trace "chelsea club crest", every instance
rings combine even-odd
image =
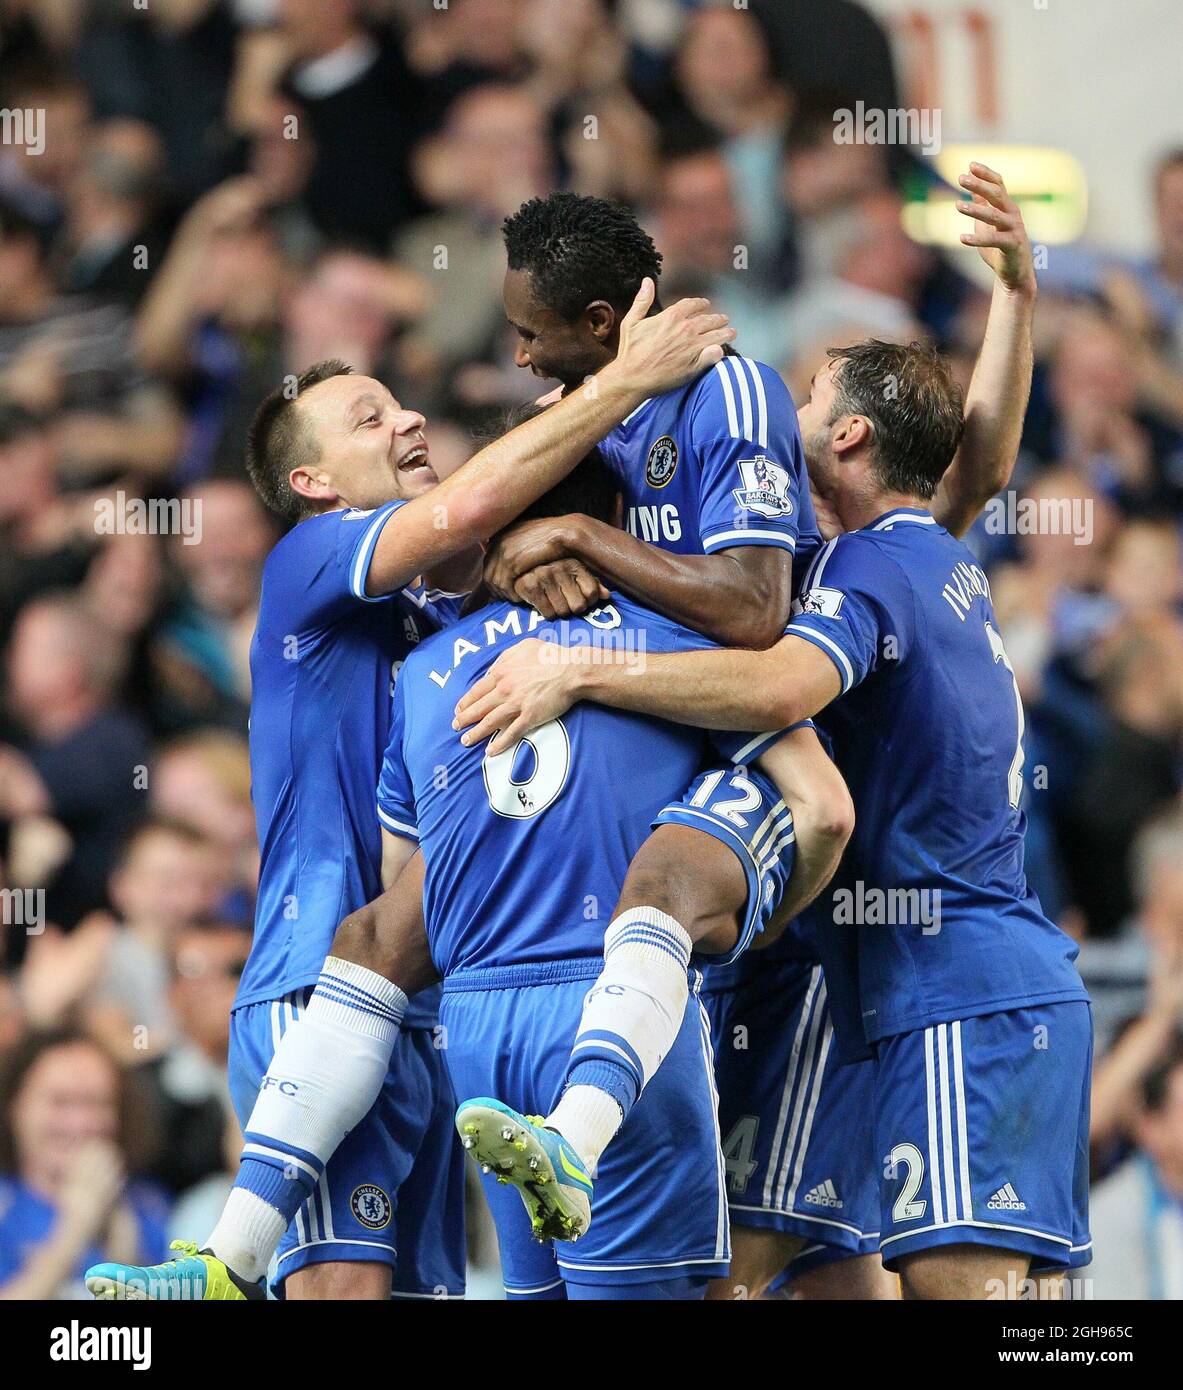
[[[675,473],[678,461],[678,453],[676,443],[670,435],[664,435],[655,442],[649,451],[645,473],[646,481],[650,487],[657,489],[665,487]]]
[[[360,1224],[372,1230],[380,1230],[389,1225],[393,1215],[391,1202],[384,1190],[377,1185],[368,1183],[358,1186],[352,1193],[350,1204],[353,1214]]]

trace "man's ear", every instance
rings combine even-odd
[[[589,304],[584,311],[585,319],[593,336],[602,344],[608,341],[617,327],[618,322],[616,312],[610,304],[602,300],[596,300]]]
[[[324,474],[318,470],[301,467],[290,470],[289,483],[294,493],[301,497],[317,503],[337,503],[340,499],[339,493]]]
[[[872,443],[874,435],[874,427],[866,417],[859,415],[844,416],[832,439],[832,448],[834,453],[840,456]]]

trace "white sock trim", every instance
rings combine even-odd
[[[214,1230],[201,1248],[209,1250],[241,1278],[253,1282],[263,1277],[287,1226],[287,1221],[278,1210],[253,1193],[243,1188],[235,1187],[231,1191]]]
[[[579,1084],[567,1087],[555,1108],[544,1121],[545,1126],[556,1130],[573,1146],[593,1177],[599,1157],[621,1126],[624,1116],[620,1105],[611,1095],[595,1086]]]
[[[604,955],[606,960],[616,951],[627,945],[631,948],[629,954],[636,959],[676,965],[684,971],[688,969],[694,942],[679,922],[667,913],[649,906],[637,906],[619,914],[609,925],[605,933]]]
[[[351,1030],[382,1040],[393,1039],[399,1028],[409,1000],[401,988],[378,973],[356,963],[330,955],[325,961],[321,976],[305,1011],[305,1016],[343,1024]]]

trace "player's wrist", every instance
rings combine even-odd
[[[606,407],[619,414],[620,420],[645,401],[649,394],[643,383],[629,370],[627,362],[619,356],[608,363],[585,382],[581,390],[593,399],[597,399]]]
[[[1037,294],[1037,281],[1033,271],[1013,282],[1009,282],[999,279],[997,283],[1000,294],[1007,300],[1022,308],[1029,308],[1033,307]]]

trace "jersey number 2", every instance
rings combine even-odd
[[[1016,750],[1010,766],[1008,777],[1009,803],[1014,809],[1019,807],[1023,786],[1023,771],[1024,757],[1023,740],[1025,729],[1025,719],[1021,696],[1012,666],[1007,656],[1000,636],[994,627],[987,620],[985,629],[995,664],[1002,664],[1009,674],[1013,690],[1017,717],[1017,729]]]

